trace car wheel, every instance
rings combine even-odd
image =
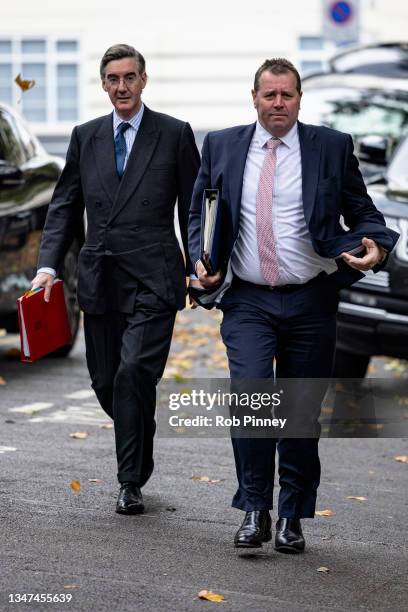
[[[68,316],[70,324],[73,339],[71,343],[59,349],[53,353],[53,356],[60,357],[65,357],[69,355],[75,343],[79,328],[80,320],[80,309],[77,300],[77,294],[78,264],[79,246],[76,240],[70,248],[65,257],[63,267],[60,276],[64,282],[64,290],[67,307]]]
[[[345,351],[337,348],[335,357],[334,374],[334,378],[364,378],[366,375],[371,356],[362,355]]]

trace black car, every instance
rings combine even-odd
[[[331,127],[352,135],[356,153],[360,161],[360,167],[367,184],[378,180],[382,176],[393,151],[404,134],[408,133],[408,79],[396,79],[364,74],[344,74],[328,73],[304,79],[302,88],[304,92],[301,105],[300,118],[304,122]]]
[[[342,291],[338,319],[338,334],[336,364],[336,376],[345,378],[364,377],[371,355],[384,355],[399,358],[408,359],[408,136],[398,146],[382,181],[370,187],[369,192],[376,206],[384,215],[388,226],[400,233],[400,238],[384,270],[375,274],[370,272],[350,288]]]
[[[10,332],[18,332],[16,301],[30,286],[30,282],[35,275],[40,241],[48,206],[56,183],[61,173],[64,163],[62,159],[48,155],[22,118],[8,106],[0,103],[0,327]],[[78,330],[80,313],[76,300],[77,266],[78,253],[84,237],[84,225],[82,219],[78,219],[77,235],[66,256],[63,267],[59,275],[64,281],[69,315],[74,339]],[[61,349],[60,354],[67,355],[71,349],[72,345]]]

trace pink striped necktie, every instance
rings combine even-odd
[[[275,239],[273,233],[272,216],[273,196],[274,178],[276,166],[276,151],[281,142],[278,138],[272,137],[267,143],[267,150],[259,179],[256,203],[256,227],[258,251],[261,269],[262,274],[266,282],[272,285],[276,284],[279,277],[279,269],[277,256],[275,248]]]

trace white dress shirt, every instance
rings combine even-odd
[[[329,274],[338,269],[334,260],[321,257],[314,251],[304,215],[302,195],[302,178],[300,149],[297,124],[295,124],[287,134],[279,139],[283,142],[277,149],[277,160],[274,181],[274,188],[271,221],[279,269],[278,285],[305,283],[323,271]],[[254,134],[249,149],[244,170],[239,232],[232,254],[231,263],[234,274],[244,280],[257,284],[270,284],[263,278],[259,260],[256,229],[256,202],[259,179],[267,150],[266,144],[272,135],[257,122]]]
[[[114,138],[116,137],[119,125],[124,122],[129,123],[131,127],[130,127],[123,133],[126,144],[126,155],[124,163],[124,169],[125,169],[131,151],[144,113],[144,106],[142,102],[141,107],[135,115],[129,120],[125,121],[117,114],[116,109],[113,110],[113,128]],[[47,273],[56,276],[56,272],[53,268],[43,267],[37,270],[37,274],[41,272]]]

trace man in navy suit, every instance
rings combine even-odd
[[[189,251],[197,273],[194,295],[199,303],[208,308],[215,304],[224,312],[221,332],[227,351],[232,379],[269,379],[274,377],[274,360],[276,364],[276,377],[289,379],[326,378],[331,376],[335,347],[337,310],[339,289],[356,281],[370,268],[377,272],[384,264],[399,235],[386,227],[383,216],[374,206],[367,193],[349,135],[331,129],[303,124],[297,120],[302,94],[300,77],[295,67],[285,59],[265,60],[256,73],[252,95],[258,117],[255,124],[236,127],[207,134],[203,146],[201,168],[194,187],[189,224]],[[305,546],[300,519],[314,517],[317,489],[321,478],[317,437],[280,437],[236,437],[232,439],[239,487],[231,504],[247,513],[235,537],[235,547],[259,547],[271,538],[271,517],[276,448],[279,454],[280,489],[275,541],[276,551],[292,553],[301,552]],[[205,188],[218,188],[223,212],[220,270],[214,275],[208,275],[200,260],[200,234],[202,194]],[[302,409],[313,411],[305,402]]]

